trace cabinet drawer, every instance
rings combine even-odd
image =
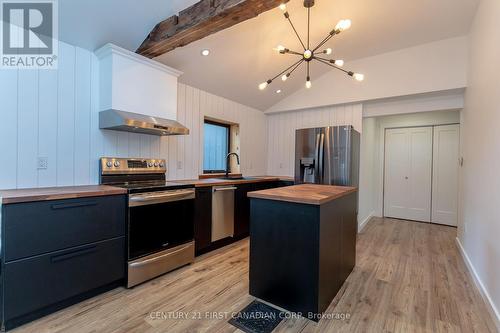
[[[125,270],[125,236],[114,239],[90,244],[8,263],[4,267],[4,320],[10,320],[91,290],[108,284],[124,278]]]
[[[6,205],[3,212],[3,223],[5,246],[5,258],[6,262],[98,241],[126,235],[126,201],[125,196],[120,195],[116,196],[97,197]]]

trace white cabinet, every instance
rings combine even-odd
[[[442,224],[457,226],[458,196],[458,170],[459,148],[459,125],[447,125],[445,126],[435,126],[434,131],[433,160],[433,175],[432,198],[432,222]]]
[[[136,113],[156,117],[177,120],[177,92],[178,78],[182,73],[165,65],[124,49],[112,44],[107,44],[94,52],[99,59],[100,105],[100,110],[112,109]]]
[[[431,218],[431,202],[430,198],[432,179],[432,127],[418,127],[412,128],[390,129],[386,130],[385,146],[384,205],[384,215],[390,217],[430,222]]]
[[[459,125],[444,125],[442,126],[387,129],[385,135],[384,184],[384,216],[412,220],[457,226],[458,196],[458,166],[459,144]]]

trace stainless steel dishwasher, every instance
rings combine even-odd
[[[212,230],[211,240],[212,242],[229,237],[233,237],[234,233],[234,199],[236,187],[232,186],[214,186],[212,190]]]

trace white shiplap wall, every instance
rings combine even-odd
[[[169,161],[169,179],[176,179],[197,178],[202,171],[203,163],[203,123],[204,117],[208,117],[239,124],[241,166],[240,170],[246,175],[262,175],[266,173],[266,156],[267,152],[265,149],[267,140],[266,131],[266,116],[260,111],[183,84],[179,84],[178,113],[178,120],[191,129],[191,135],[165,138],[169,142],[166,156],[170,156]],[[176,168],[175,163],[180,164],[182,169]],[[177,162],[175,162],[174,156],[177,156]]]
[[[191,135],[182,137],[160,137],[140,134],[100,130],[98,123],[99,88],[98,81],[98,62],[93,53],[61,42],[59,46],[59,59],[58,70],[0,70],[0,189],[93,184],[98,183],[98,158],[102,156],[166,158],[168,162],[168,179],[196,178],[202,169],[202,126],[204,115],[240,124],[242,171],[249,175],[266,174],[266,152],[261,149],[266,146],[266,117],[262,112],[185,85],[179,84],[178,120],[191,129]],[[37,169],[37,157],[48,157],[48,169]]]
[[[290,176],[294,176],[295,132],[296,129],[330,126],[353,125],[356,130],[361,133],[362,127],[362,104],[350,104],[348,105],[334,106],[326,107],[274,114],[267,114],[268,118],[267,130],[268,132],[268,142],[267,173],[271,175]]]

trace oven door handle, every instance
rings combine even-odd
[[[129,207],[133,207],[138,206],[147,205],[177,201],[193,199],[195,198],[195,189],[187,189],[185,190],[181,190],[162,192],[154,193],[147,195],[142,194],[140,195],[129,195]]]
[[[184,251],[188,248],[193,246],[192,242],[187,244],[170,250],[169,250],[162,254],[158,256],[130,263],[129,264],[130,267],[139,267],[147,265],[155,262],[160,261],[165,258],[176,254],[180,252]]]

